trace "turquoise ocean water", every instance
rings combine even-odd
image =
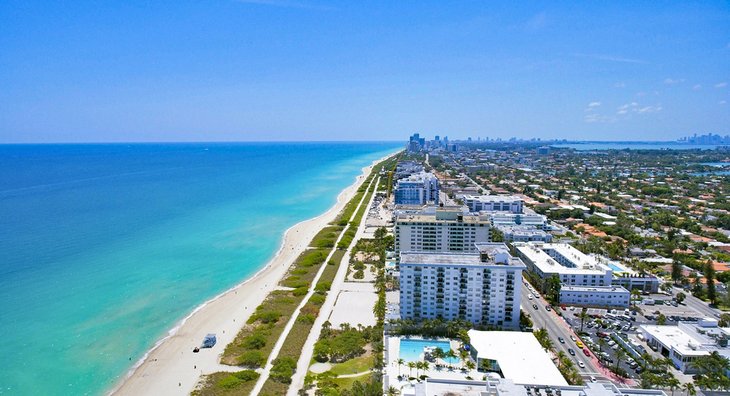
[[[298,222],[319,215],[333,205],[340,191],[352,183],[363,167],[401,146],[395,143],[200,143],[192,144],[36,145],[0,145],[0,332],[3,338],[3,366],[0,372],[0,394],[41,395],[102,394],[109,390],[148,349],[197,306],[257,272],[276,252],[286,229]]]

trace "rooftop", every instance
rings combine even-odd
[[[431,253],[425,252],[402,252],[400,258],[400,266],[411,264],[416,265],[447,265],[452,266],[456,265],[469,266],[513,266],[523,268],[525,267],[524,263],[518,258],[511,256],[506,245],[502,243],[485,243],[476,245],[480,253],[449,253],[435,252]]]
[[[608,265],[610,261],[597,256],[590,256],[581,252],[569,244],[563,243],[552,243],[528,242],[526,243],[515,243],[514,245],[517,250],[528,259],[544,273],[575,274],[592,274],[603,275],[612,270]],[[570,266],[562,264],[550,256],[561,257],[570,263]]]
[[[494,331],[487,331],[469,330],[470,343],[478,351],[478,358],[483,359],[496,360],[501,368],[503,375],[516,383],[527,384],[560,385],[567,385],[566,381],[553,363],[550,356],[540,345],[532,333],[522,332]]]
[[[564,285],[560,287],[560,291],[590,292],[603,293],[624,292],[628,294],[630,292],[622,286],[580,286]]]

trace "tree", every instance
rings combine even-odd
[[[472,361],[471,360],[467,360],[466,365],[467,370],[471,371],[475,369],[476,368],[476,364]]]
[[[405,362],[404,359],[400,358],[396,360],[396,362],[398,366],[398,375],[400,378],[400,374],[401,366],[406,363]]]
[[[557,354],[558,364],[558,369],[560,369],[564,358],[566,357],[566,355],[564,351],[560,350]]]
[[[626,353],[622,348],[618,348],[616,351],[615,355],[616,357],[616,369],[620,368],[619,367],[620,362],[626,357]]]
[[[631,298],[633,302],[633,305],[636,306],[637,304],[637,302],[640,298],[641,292],[637,289],[632,289],[630,293],[631,293]]]
[[[449,365],[451,368],[451,361],[452,361],[457,358],[457,355],[454,350],[450,349],[449,350],[446,354],[446,358],[449,359]]]
[[[716,304],[717,295],[716,291],[715,280],[715,273],[714,266],[709,261],[705,266],[704,274],[707,282],[707,297],[711,304]]]
[[[672,261],[671,274],[671,278],[675,284],[682,280],[682,272],[683,266],[682,264],[679,260],[675,259]]]
[[[555,304],[559,301],[559,297],[561,286],[560,278],[555,274],[552,275],[545,280],[545,288],[546,296],[550,301],[551,303]]]
[[[462,369],[463,368],[465,363],[469,358],[469,353],[468,351],[464,349],[460,349],[459,352],[460,361],[462,365]]]
[[[534,336],[545,350],[546,352],[552,349],[552,341],[550,340],[548,331],[544,328],[540,328],[534,331]]]
[[[676,297],[675,297],[678,304],[682,304],[682,303],[686,298],[686,294],[682,292],[678,292],[680,293],[677,293]]]
[[[581,322],[580,332],[582,333],[585,319],[588,317],[587,312],[587,308],[583,307],[579,315]]]
[[[688,382],[683,385],[683,389],[684,388],[686,392],[686,396],[695,396],[696,394],[696,390],[694,385],[692,382]]]
[[[398,389],[393,386],[390,386],[387,391],[387,395],[390,396],[395,396],[399,394],[400,393]]]
[[[725,389],[730,388],[730,380],[725,374],[726,370],[730,370],[730,360],[720,355],[716,350],[707,355],[698,357],[694,361],[690,363],[698,372],[696,383],[700,388],[712,390]]]
[[[720,315],[719,327],[726,327],[730,326],[730,314],[726,313],[724,313]]]
[[[660,313],[657,318],[657,325],[665,325],[667,320],[666,316],[664,314]]]
[[[409,369],[409,377],[412,377],[412,370],[417,367],[415,362],[408,362],[407,365]]]
[[[666,379],[665,382],[665,386],[669,387],[671,391],[672,396],[673,396],[674,392],[674,390],[681,386],[681,384],[677,378],[672,375],[671,377]]]
[[[607,346],[607,343],[604,338],[599,338],[598,342],[599,348],[599,352],[604,352],[602,351],[603,347]]]
[[[445,358],[446,354],[440,347],[438,347],[434,349],[433,356],[436,360],[436,362]]]

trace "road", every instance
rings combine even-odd
[[[717,319],[722,312],[720,310],[712,308],[705,302],[691,295],[691,293],[680,288],[675,287],[672,291],[674,296],[680,292],[684,293],[686,297],[683,304],[701,314],[707,317]]]
[[[575,364],[584,379],[587,379],[593,376],[600,380],[608,380],[601,370],[597,368],[597,364],[593,358],[586,357],[581,348],[577,347],[575,343],[570,339],[570,335],[576,337],[575,333],[570,329],[567,323],[552,310],[548,312],[545,307],[549,303],[542,297],[535,299],[528,299],[528,295],[532,294],[527,287],[522,287],[522,308],[525,312],[530,314],[533,324],[533,329],[543,328],[547,329],[556,351],[563,351]],[[585,363],[585,368],[578,367],[577,362],[579,361]],[[569,354],[568,349],[572,349],[576,352],[574,357]],[[564,338],[565,343],[561,344],[558,339],[560,337]],[[537,310],[533,309],[533,304],[538,306]],[[563,311],[567,314],[574,314],[570,311]]]

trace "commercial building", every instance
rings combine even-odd
[[[554,386],[543,384],[520,384],[510,379],[505,378],[482,381],[439,378],[427,378],[422,382],[418,383],[412,388],[403,388],[402,396],[411,396],[455,395],[466,396],[535,396],[548,395],[571,396],[668,396],[664,391],[653,389],[627,388],[619,388],[609,382],[588,383],[584,385],[574,385]]]
[[[483,211],[492,212],[496,212],[523,213],[524,200],[520,197],[511,195],[464,195],[462,198],[464,202],[469,208],[470,212],[479,212]]]
[[[621,286],[562,286],[560,290],[559,300],[561,304],[572,305],[587,307],[598,307],[613,308],[620,307],[625,308],[629,306],[630,302],[630,292]]]
[[[632,290],[636,289],[639,290],[652,293],[657,293],[659,290],[660,281],[658,277],[650,274],[641,275],[636,273],[615,273],[611,284],[621,286],[627,289]]]
[[[566,381],[553,362],[550,355],[545,351],[531,332],[515,332],[481,331],[471,329],[468,333],[471,346],[470,350],[471,356],[480,371],[496,372],[513,381],[523,384],[539,384],[555,386],[567,385]]]
[[[494,227],[502,233],[504,242],[526,242],[535,241],[548,243],[552,241],[552,235],[540,229],[531,226],[503,225]]]
[[[489,216],[492,226],[517,226],[530,227],[541,230],[549,230],[549,222],[546,216],[538,214],[527,209],[524,213],[492,212],[480,212],[485,213]]]
[[[514,247],[527,266],[528,270],[541,278],[546,279],[554,275],[558,276],[562,285],[577,286],[610,286],[612,281],[612,271],[607,260],[597,256],[590,256],[583,253],[566,243],[545,243],[530,242],[526,243],[515,243]]]
[[[404,205],[424,205],[430,203],[439,204],[439,182],[434,174],[427,172],[418,172],[397,181],[394,194],[395,198],[395,204]]]
[[[400,252],[476,252],[475,243],[491,242],[490,223],[486,216],[474,215],[469,214],[459,207],[444,207],[428,206],[415,212],[410,208],[406,207],[403,211],[396,211],[394,229],[396,258]]]
[[[400,266],[400,313],[402,319],[426,319],[441,318],[449,320],[462,319],[481,325],[488,325],[514,329],[519,327],[520,301],[522,283],[521,276],[525,267],[521,260],[511,256],[506,245],[501,243],[477,244],[478,253],[439,253],[405,252],[401,253]]]
[[[692,363],[699,357],[715,352],[726,358],[730,358],[730,348],[728,348],[728,339],[730,335],[730,328],[719,328],[717,319],[706,318],[696,323],[679,322],[677,326],[663,325],[640,325],[639,330],[649,346],[656,348],[662,355],[671,359],[675,367],[686,374],[693,374],[697,372]]]

